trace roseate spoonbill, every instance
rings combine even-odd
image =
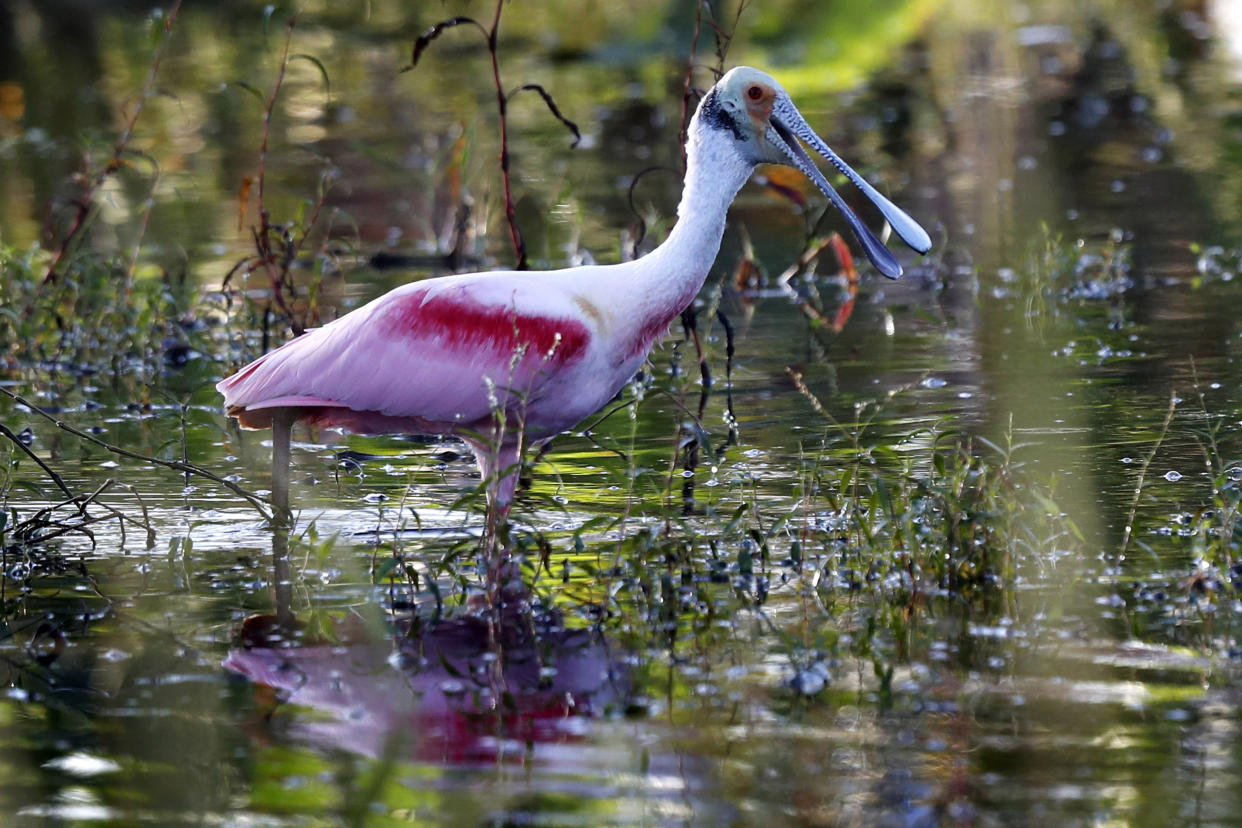
[[[776,79],[754,68],[738,67],[725,74],[701,100],[688,128],[686,177],[675,226],[660,247],[635,262],[540,272],[489,272],[439,277],[401,286],[325,326],[307,332],[217,384],[229,413],[245,428],[274,430],[272,499],[279,515],[288,515],[289,432],[295,421],[365,433],[411,433],[458,436],[471,446],[486,485],[491,519],[504,519],[513,496],[522,444],[539,445],[599,409],[634,375],[655,343],[697,295],[719,250],[729,206],[758,163],[778,163],[796,167],[819,187],[843,216],[877,270],[893,279],[903,272],[895,257],[843,201],[798,143],[800,139],[822,155],[876,205],[900,238],[920,254],[929,251],[932,241],[920,225],[852,170],[811,128]]]

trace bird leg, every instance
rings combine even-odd
[[[520,570],[510,555],[509,543],[502,537],[516,488],[520,469],[521,443],[502,440],[497,443],[470,441],[485,487],[488,505],[485,532],[481,549],[481,568],[485,578],[489,605],[496,609],[509,602],[507,597],[524,591],[521,582]]]
[[[494,535],[496,530],[506,521],[517,486],[521,451],[520,446],[503,440],[498,444],[473,439],[467,441],[474,453],[485,489],[488,508],[487,528],[490,535]]]
[[[296,616],[293,610],[293,583],[292,566],[289,553],[289,535],[287,527],[276,525],[272,534],[273,593],[275,608],[275,621],[279,634],[290,637],[297,628]]]
[[[503,447],[488,454],[478,454],[478,464],[482,473],[486,490],[487,514],[485,533],[485,551],[490,561],[498,562],[508,557],[507,549],[501,549],[500,536],[503,527],[507,526],[511,503],[515,493],[519,468],[517,450],[506,451]]]
[[[289,502],[289,486],[291,455],[291,432],[297,413],[291,408],[277,408],[274,414],[272,423],[273,443],[271,487],[271,499],[273,507],[272,525],[276,528],[286,529],[292,525],[292,515]]]

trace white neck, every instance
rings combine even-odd
[[[690,125],[687,143],[687,170],[682,197],[677,210],[679,220],[663,243],[642,260],[652,300],[662,303],[682,304],[678,312],[697,294],[718,253],[725,226],[726,213],[737,192],[750,176],[755,164],[744,159],[739,151],[739,143],[731,132],[700,124],[697,113]]]

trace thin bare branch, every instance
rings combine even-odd
[[[506,97],[511,100],[520,91],[536,91],[544,101],[552,115],[574,134],[574,140],[571,146],[576,147],[581,140],[581,133],[577,124],[564,116],[551,95],[543,86],[534,83],[521,85]]]
[[[1169,404],[1157,438],[1140,466],[1135,485],[1119,551],[1119,560],[1124,560],[1132,537],[1142,492],[1150,466],[1168,434],[1179,400],[1175,392],[1170,394]]]
[[[64,482],[61,477],[44,462],[37,454],[6,426],[0,423],[0,434],[6,437],[40,467],[66,496],[71,500],[77,497],[74,493]]]
[[[265,171],[269,140],[271,122],[275,104],[282,86],[289,60],[289,54],[294,28],[296,24],[296,16],[292,16],[287,20],[285,41],[276,80],[266,102],[263,120],[262,137],[259,155],[257,178],[257,205],[263,232],[267,229],[267,215],[264,209],[264,197]]]
[[[404,67],[399,71],[404,72],[414,69],[423,52],[429,44],[441,35],[445,30],[462,25],[472,25],[479,29],[485,39],[491,39],[488,30],[475,19],[464,16],[458,16],[435,24],[418,37],[413,46],[410,64]]]
[[[72,435],[102,448],[112,454],[168,468],[207,479],[227,489],[245,500],[267,520],[271,519],[267,503],[251,492],[231,481],[223,478],[195,464],[183,461],[170,461],[134,452],[106,442],[93,435],[80,430],[57,418],[21,396],[0,386],[1,393],[50,422],[60,429]]]

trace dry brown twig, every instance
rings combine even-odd
[[[122,544],[126,541],[125,522],[137,525],[145,530],[147,549],[154,544],[155,535],[146,506],[136,489],[131,485],[108,479],[89,495],[75,494],[58,473],[7,427],[0,423],[0,433],[39,466],[65,496],[64,500],[38,510],[28,518],[15,524],[9,531],[13,537],[26,544],[38,544],[70,532],[78,532],[86,535],[94,543],[94,537],[85,526],[105,520],[116,519],[120,527]],[[113,486],[125,488],[135,497],[142,512],[142,520],[130,517],[100,500],[101,496]],[[56,520],[51,517],[66,507],[74,507],[75,513],[69,520]],[[93,504],[107,511],[107,516],[92,515],[88,510]],[[51,528],[50,532],[36,536],[36,531]]]
[[[269,324],[275,310],[286,319],[294,335],[299,335],[316,322],[316,307],[313,301],[300,313],[296,307],[298,292],[293,276],[295,263],[318,228],[331,187],[333,165],[330,159],[322,158],[325,168],[320,177],[318,191],[308,214],[297,220],[274,224],[265,201],[272,123],[278,101],[286,83],[289,67],[297,60],[311,62],[322,76],[327,94],[331,95],[330,79],[323,63],[311,54],[291,54],[291,47],[299,16],[295,14],[286,19],[285,33],[273,85],[266,95],[250,84],[239,80],[231,81],[230,86],[244,90],[254,96],[263,106],[262,128],[255,175],[243,178],[238,194],[238,232],[245,230],[248,201],[253,190],[258,223],[249,227],[254,251],[236,262],[222,280],[221,288],[231,305],[233,290],[231,284],[235,275],[262,271],[266,274],[271,293],[271,304],[263,310],[264,352],[269,344]],[[330,238],[330,225],[324,236],[325,249]]]
[[[92,172],[89,156],[84,161],[84,169],[77,175],[82,184],[81,194],[71,202],[74,208],[74,215],[60,243],[56,248],[43,279],[42,287],[53,283],[58,279],[58,268],[62,265],[75,241],[88,224],[88,219],[95,204],[96,194],[107,178],[128,165],[127,156],[136,155],[129,147],[129,142],[147,102],[157,91],[155,85],[161,63],[179,12],[181,0],[175,0],[163,18],[163,37],[153,56],[146,81],[126,120],[109,160],[99,171]],[[132,267],[127,273],[132,276]],[[144,219],[142,230],[146,227]]]

